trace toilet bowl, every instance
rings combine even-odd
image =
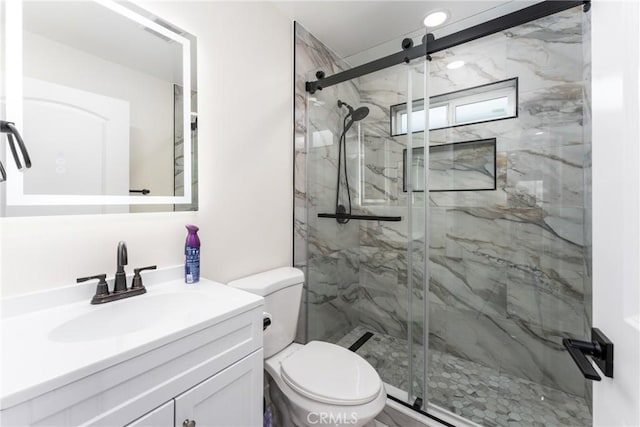
[[[292,423],[299,426],[318,426],[327,425],[360,427],[374,419],[385,408],[386,394],[383,383],[374,368],[365,360],[354,352],[334,344],[320,341],[312,341],[304,345],[293,343],[296,331],[304,278],[300,270],[288,266],[233,281],[229,285],[263,296],[265,300],[265,309],[271,320],[271,324],[265,331],[264,340],[265,370],[277,388],[274,394],[285,400],[282,406],[287,408]]]
[[[380,378],[371,365],[358,355],[337,345],[312,340],[308,345],[292,344],[280,352],[265,361],[265,370],[288,401],[292,419],[296,425],[362,426],[376,417],[382,410],[386,402],[386,392]]]

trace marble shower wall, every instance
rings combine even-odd
[[[294,177],[295,183],[294,206],[294,265],[305,272],[306,281],[297,339],[300,343],[315,339],[331,341],[334,336],[339,338],[353,328],[349,306],[356,298],[360,254],[359,253],[358,229],[353,223],[338,225],[335,220],[317,218],[318,213],[334,211],[337,170],[338,139],[342,130],[341,113],[337,106],[338,98],[354,106],[358,105],[359,95],[354,83],[347,83],[320,91],[308,97],[304,82],[316,79],[315,74],[319,69],[330,75],[351,67],[300,25],[295,23],[295,154]],[[357,169],[355,164],[349,164],[352,175]],[[353,162],[353,153],[348,152],[349,161]],[[355,174],[349,179],[355,183]],[[343,190],[345,184],[343,179],[341,183]]]
[[[299,324],[298,340],[304,343],[314,339],[336,342],[359,325],[367,325],[369,329],[379,332],[391,332],[406,339],[410,319],[420,326],[414,328],[416,359],[424,359],[421,313],[422,292],[417,293],[407,286],[407,197],[402,192],[401,175],[397,174],[398,160],[392,168],[378,169],[391,156],[401,156],[406,144],[406,138],[389,138],[388,106],[407,101],[407,77],[410,72],[414,79],[414,97],[424,97],[424,70],[416,72],[413,67],[404,65],[376,73],[378,81],[358,79],[328,88],[308,96],[304,89],[304,81],[315,80],[315,71],[322,70],[329,75],[348,67],[301,26],[296,25],[296,95],[294,264],[305,270],[306,280],[303,307],[304,313]],[[345,110],[337,107],[338,98],[356,108],[366,104],[371,110],[366,119],[353,125],[346,139],[348,171],[353,211],[367,214],[383,208],[385,215],[403,216],[405,222],[352,221],[339,225],[335,220],[317,217],[318,213],[335,212],[335,193],[337,172],[338,142],[342,129]],[[376,106],[361,96],[368,83],[389,95],[384,103]],[[414,262],[424,264],[424,239],[415,243]],[[346,182],[342,179],[340,204],[346,205]],[[416,235],[424,236],[424,225],[416,218]],[[409,316],[408,302],[410,293],[413,297],[413,316]],[[417,145],[424,147],[423,136],[414,136]],[[422,287],[423,279],[421,275],[413,278]],[[425,199],[420,195],[422,207]]]
[[[517,118],[432,131],[429,138],[432,145],[490,138],[497,138],[497,187],[496,191],[430,192],[430,347],[577,395],[585,395],[584,381],[560,342],[563,336],[586,338],[590,325],[589,233],[590,225],[590,160],[589,113],[582,107],[588,99],[589,74],[588,46],[583,45],[583,33],[588,21],[580,7],[434,54],[430,63],[429,90],[432,96],[515,77],[519,79],[519,109]],[[406,283],[406,258],[407,226],[369,223],[361,225],[360,289],[374,289],[378,298],[359,301],[360,325],[395,336],[406,335],[406,293],[399,292],[399,284]],[[372,137],[363,143],[369,151],[386,150],[385,162],[364,163],[369,171],[377,171],[375,191],[378,203],[361,206],[363,210],[386,216],[401,211],[408,201],[402,190],[402,151],[405,137],[389,138],[389,106],[407,94],[392,90],[379,73],[359,79],[360,100],[381,115],[373,114]],[[446,68],[448,62],[460,59],[467,65],[454,71]],[[420,331],[420,322],[416,322],[414,331]]]
[[[580,396],[590,395],[580,374],[561,344],[561,337],[586,338],[590,325],[590,212],[589,49],[588,42],[588,16],[577,8],[434,54],[428,81],[431,96],[515,77],[519,78],[518,118],[430,131],[431,145],[491,138],[496,138],[496,191],[429,192],[429,272],[430,276],[429,347]],[[330,74],[348,66],[298,24],[296,28],[296,95],[294,264],[307,272],[305,302],[308,335],[299,337],[303,341],[318,339],[335,341],[356,326],[407,339],[411,322],[414,343],[422,344],[422,291],[408,284],[408,241],[413,244],[414,284],[422,281],[424,193],[414,193],[411,228],[407,223],[409,198],[402,188],[403,156],[408,136],[389,136],[389,106],[407,101],[407,76],[412,75],[412,99],[422,98],[423,63],[401,65],[314,93],[307,101],[304,85],[319,68]],[[403,222],[352,221],[345,225],[317,217],[318,212],[333,212],[340,116],[335,104],[339,98],[355,106],[367,105],[371,114],[350,132],[348,157],[355,212],[403,216]],[[445,65],[458,58],[467,62],[463,68],[448,70]],[[423,145],[423,133],[413,134],[413,147]]]
[[[295,160],[294,265],[305,270],[306,280],[304,298],[297,339],[303,343],[314,339],[337,341],[358,325],[364,324],[379,332],[391,332],[406,337],[409,318],[407,276],[407,222],[350,221],[347,225],[337,224],[335,220],[317,218],[318,212],[334,213],[338,143],[345,111],[337,108],[337,100],[346,101],[355,108],[365,104],[371,109],[367,119],[353,125],[347,136],[347,158],[353,211],[367,214],[383,209],[386,215],[397,215],[407,218],[407,197],[402,192],[402,177],[397,171],[401,166],[396,158],[393,167],[385,167],[388,156],[401,156],[406,144],[406,137],[389,138],[388,105],[406,102],[407,73],[412,72],[415,98],[423,97],[424,71],[411,66],[402,65],[376,73],[376,80],[361,78],[325,89],[307,97],[305,82],[316,79],[315,72],[320,69],[329,75],[350,67],[300,25],[296,24],[295,67],[296,78],[295,97]],[[372,84],[371,90],[389,95],[378,106],[360,96]],[[424,263],[424,240],[415,244],[414,261]],[[414,313],[421,313],[422,295],[414,299]],[[417,235],[424,235],[424,227],[417,217],[414,222]],[[341,204],[346,205],[345,181],[341,180]],[[414,328],[416,339],[422,344],[422,329]],[[415,144],[424,147],[423,136],[414,136]],[[422,276],[414,277],[417,283],[422,283]],[[417,325],[423,323],[412,316]],[[424,196],[420,202],[424,207]]]
[[[362,140],[352,142],[360,145],[360,167],[362,171],[359,184],[361,191],[359,211],[366,214],[403,217],[401,222],[373,221],[358,221],[360,257],[358,298],[350,308],[356,323],[372,331],[387,334],[407,341],[411,332],[414,352],[413,359],[422,360],[424,356],[423,342],[423,295],[422,288],[424,267],[424,194],[419,194],[411,201],[413,218],[411,226],[408,222],[410,201],[403,189],[403,151],[408,147],[408,135],[390,137],[390,106],[406,103],[408,99],[424,98],[424,61],[416,60],[411,65],[401,64],[357,79],[361,105],[367,106],[371,112],[361,125]],[[412,134],[412,147],[424,147],[424,134]],[[414,264],[413,277],[409,279],[408,266],[409,250]],[[410,234],[414,235],[409,249]],[[423,395],[415,390],[415,395]]]

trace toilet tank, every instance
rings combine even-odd
[[[304,275],[301,270],[291,267],[283,267],[242,278],[228,283],[227,285],[259,295],[265,298],[265,312],[271,316],[271,325],[264,331],[264,357],[268,358],[282,350],[294,341],[296,333],[304,279]]]

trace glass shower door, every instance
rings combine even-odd
[[[429,125],[429,101],[426,95],[427,91],[426,80],[428,65],[427,60],[416,60],[410,64],[405,65],[407,80],[407,97],[403,112],[393,109],[392,132],[405,131],[404,135],[398,135],[400,139],[404,138],[406,147],[403,151],[402,186],[407,205],[407,219],[408,225],[407,254],[408,351],[410,356],[409,369],[409,394],[407,402],[416,408],[423,409],[428,401],[428,337],[428,302],[429,296],[426,277],[428,277],[428,239],[427,230],[428,210],[426,205],[428,193],[424,191],[427,185],[429,175],[426,166],[429,162],[428,138],[429,134],[426,130]]]
[[[590,403],[591,389],[562,346],[563,336],[585,340],[590,335],[591,289],[589,228],[590,208],[587,184],[590,180],[590,142],[587,94],[589,89],[588,36],[588,18],[579,7],[433,54],[428,79],[433,125],[429,135],[429,188],[428,409],[433,413],[444,410],[483,425],[591,425]],[[444,111],[437,120],[433,112],[436,106]]]
[[[424,60],[415,60],[410,64],[402,64],[327,88],[307,96],[306,166],[307,170],[307,225],[306,342],[316,339],[333,342],[351,349],[371,363],[384,381],[388,394],[411,405],[419,398],[424,400],[424,264],[424,194],[411,194],[405,186],[411,186],[413,174],[419,173],[418,148],[424,148],[424,136],[405,130],[420,120],[406,101],[424,97]],[[404,123],[405,131],[395,132],[389,125],[398,121],[399,127]]]
[[[415,60],[307,94],[306,164],[306,340],[319,339],[338,343],[365,357],[378,371],[390,396],[439,416],[458,416],[485,425],[590,425],[590,390],[561,344],[563,337],[587,339],[591,325],[590,200],[589,65],[589,18],[579,7],[432,54],[430,62]],[[368,114],[362,116],[360,107],[368,107]]]

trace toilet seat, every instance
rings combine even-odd
[[[342,347],[327,342],[311,341],[280,363],[280,373],[284,382],[299,394],[315,401],[334,405],[349,406],[367,404],[379,396],[382,385],[380,378],[374,368],[364,359],[355,353]]]

